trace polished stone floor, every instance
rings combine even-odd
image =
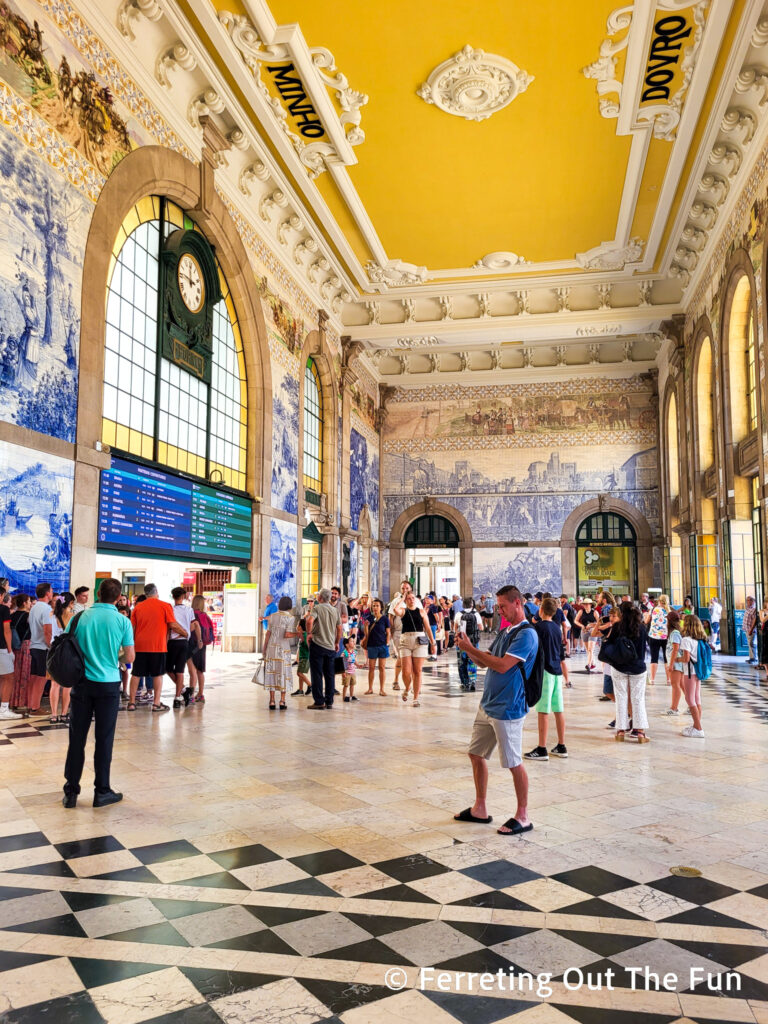
[[[689,718],[659,718],[669,696],[662,675],[650,694],[651,744],[615,743],[608,728],[612,705],[599,702],[600,676],[581,673],[582,659],[571,659],[574,687],[566,692],[569,759],[530,764],[532,832],[521,838],[501,837],[495,830],[514,810],[511,777],[492,760],[490,798],[494,825],[457,824],[451,816],[471,802],[473,788],[465,751],[479,694],[461,692],[451,654],[427,669],[421,708],[373,695],[319,714],[304,709],[307,700],[292,698],[288,712],[268,712],[264,693],[249,682],[253,666],[241,656],[214,657],[207,703],[157,717],[144,710],[120,714],[112,783],[126,794],[123,803],[96,811],[85,797],[74,811],[60,806],[65,727],[4,723],[0,737],[0,1022],[219,1024],[338,1024],[488,1024],[515,1020],[515,1024],[768,1021],[768,688],[757,685],[755,672],[733,659],[718,658],[717,675],[704,686],[705,741],[680,736]],[[675,977],[659,992],[632,967]],[[533,715],[526,726],[526,750],[536,745]],[[697,878],[674,875],[675,866],[697,867]]]

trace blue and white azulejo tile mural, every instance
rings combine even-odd
[[[74,463],[59,457],[41,453],[9,443],[0,444],[0,576],[8,577],[12,590],[32,593],[39,582],[50,582],[54,589],[60,591],[69,588],[70,574]]]
[[[0,217],[3,226],[0,232],[0,417],[4,420],[71,442],[75,441],[80,314],[81,271],[92,205],[54,170],[4,128],[0,126]]]
[[[273,507],[294,515],[298,513],[298,454],[299,396],[298,363],[292,358],[288,364],[288,356],[282,351],[275,352],[272,348],[273,419],[272,432],[273,438],[271,500]]]
[[[352,529],[357,530],[363,506],[367,504],[370,512],[373,537],[378,537],[379,523],[379,455],[375,447],[357,430],[353,427],[350,431],[350,517]]]
[[[297,525],[273,519],[270,522],[270,565],[269,588],[276,601],[282,596],[289,596],[295,601],[297,593]]]
[[[484,594],[495,594],[504,585],[513,584],[524,592],[548,591],[559,596],[562,590],[561,552],[556,548],[474,548],[473,553],[473,589],[475,597]]]

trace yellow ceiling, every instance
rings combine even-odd
[[[309,47],[327,46],[352,87],[370,95],[361,117],[366,139],[355,151],[360,162],[348,171],[389,258],[397,258],[435,270],[470,266],[490,251],[512,251],[533,262],[568,259],[614,236],[631,139],[616,136],[616,122],[599,115],[594,81],[584,78],[580,68],[596,59],[615,0],[579,0],[578,15],[564,21],[562,0],[484,3],[452,0],[449,4],[391,0],[387,3],[340,7],[325,0],[273,0],[269,7],[279,24],[299,23]],[[536,78],[507,108],[480,123],[452,116],[420,99],[415,92],[437,65],[468,44],[507,58]],[[327,174],[316,181],[329,206],[342,222],[344,203]]]

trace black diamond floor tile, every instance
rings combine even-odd
[[[637,885],[637,882],[595,866],[588,866],[570,870],[553,875],[553,879],[594,896],[600,896]]]
[[[105,873],[93,876],[94,878],[110,880],[159,884],[160,880],[146,866],[136,866],[136,867]]]
[[[655,881],[647,883],[650,887],[695,904],[703,905],[736,894],[737,890],[702,877],[683,877],[671,875]]]
[[[302,920],[321,915],[326,911],[314,910],[307,910],[289,907],[257,906],[250,905],[245,908],[264,924],[271,928],[298,920]]]
[[[72,892],[62,891],[61,894],[68,904],[73,912],[77,912],[92,909],[98,907],[118,904],[134,898],[126,896],[80,892]]]
[[[310,993],[328,1008],[330,1014],[340,1016],[349,1010],[378,1001],[392,995],[392,991],[383,986],[356,984],[352,982],[339,982],[322,979],[311,979],[301,978],[300,982]]]
[[[445,921],[455,929],[483,944],[487,947],[516,938],[538,930],[533,928],[483,922],[451,921]]]
[[[462,900],[457,901],[452,905],[461,906],[490,907],[496,909],[502,909],[538,912],[536,908],[528,905],[508,894],[500,891],[493,890],[477,894]]]
[[[206,968],[180,967],[181,972],[193,983],[202,996],[209,1000],[256,988],[280,979],[277,975],[260,974],[241,971],[234,971]]]
[[[4,853],[44,846],[49,846],[50,844],[46,836],[39,831],[24,834],[0,837],[0,853]]]
[[[602,917],[621,919],[644,920],[641,916],[634,913],[612,903],[598,898],[589,900],[558,909],[558,913],[563,914]]]
[[[96,1008],[87,992],[80,992],[21,1008],[7,1011],[2,1016],[3,1024],[39,1024],[46,1021],[55,1022],[55,1024],[104,1024],[104,1019]]]
[[[693,941],[674,939],[673,944],[695,954],[731,969],[735,969],[766,954],[766,946],[754,946],[734,944],[715,943],[710,941]]]
[[[55,848],[66,860],[112,852],[125,849],[111,834],[87,839],[55,844]]]
[[[294,957],[298,955],[296,951],[268,928],[256,932],[208,944],[208,948],[216,948],[238,950],[253,952],[275,953]]]
[[[542,877],[541,874],[506,860],[498,860],[477,865],[462,869],[460,873],[494,889],[501,889],[530,881]]]
[[[713,910],[707,907],[695,907],[663,920],[665,924],[682,924],[706,927],[735,928],[750,928],[754,927],[736,919]]]
[[[167,923],[160,923],[151,925],[143,926],[111,934],[102,938],[109,940],[142,943],[151,943],[165,945],[188,946],[186,941],[173,926]]]
[[[462,1024],[491,1024],[531,1008],[532,1004],[523,1000],[494,998],[488,996],[439,992],[424,992],[431,1001],[451,1015]]]
[[[2,886],[0,889],[0,901],[4,901],[10,899],[15,899],[34,895],[38,895],[49,890],[29,888],[25,888],[9,886]]]
[[[394,951],[382,942],[375,938],[371,938],[336,949],[316,954],[317,957],[365,963],[372,963],[399,966],[413,966],[412,962]]]
[[[361,894],[360,898],[368,900],[377,900],[401,902],[436,903],[436,901],[420,892],[404,884],[401,884],[373,891],[369,893]]]
[[[55,958],[51,955],[27,953],[21,951],[8,951],[0,950],[0,973]],[[0,976],[0,991],[2,988],[2,979]]]
[[[247,890],[249,887],[228,872],[224,871],[179,881],[171,884],[181,886],[188,886],[220,888]]]
[[[260,844],[251,845],[209,854],[207,855],[223,868],[227,870],[234,870],[281,859],[278,855]]]
[[[65,861],[61,860],[33,866],[29,866],[10,870],[9,873],[14,873],[55,877],[75,877],[74,871],[67,865]]]
[[[86,989],[90,989],[161,970],[166,970],[167,966],[144,963],[137,963],[70,956],[69,959]]]
[[[152,898],[151,902],[164,916],[167,920],[171,920],[196,914],[225,908],[231,904],[191,901],[181,899],[177,900],[172,899]]]
[[[633,1011],[620,1011],[613,1009],[600,1009],[592,1007],[555,1004],[550,1004],[562,1013],[581,1024],[668,1024],[679,1019],[680,1014],[666,1015],[645,1013]]]
[[[311,896],[315,896],[338,897],[338,893],[315,878],[311,877],[305,879],[301,879],[268,887],[262,891],[269,892],[284,893]]]
[[[496,974],[501,969],[506,975],[512,968],[516,974],[522,970],[491,949],[482,949],[463,954],[435,965],[435,968],[444,971]]]
[[[222,1019],[208,1002],[181,1010],[159,1016],[143,1022],[141,1024],[222,1024]]]
[[[376,937],[418,925],[423,923],[423,919],[400,917],[381,916],[366,914],[343,912],[343,916]],[[451,922],[453,927],[457,927],[456,922]],[[258,917],[262,916],[260,911]]]
[[[753,895],[755,895],[761,898],[768,900],[768,884],[765,884],[748,891]]]
[[[177,860],[185,857],[200,856],[200,851],[186,840],[176,840],[167,842],[154,844],[132,849],[131,852],[144,864],[158,863]]]
[[[341,850],[333,849],[294,857],[289,859],[295,866],[311,875],[315,876],[353,868],[365,863]],[[403,880],[393,872],[386,872],[394,877]],[[412,875],[408,880],[418,877],[422,875]]]
[[[85,938],[87,935],[76,918],[73,914],[65,914],[49,918],[7,926],[7,930],[53,935],[79,937]]]
[[[553,927],[553,932],[603,957],[613,956],[649,941],[648,936],[637,936],[608,933],[576,931],[564,929],[560,930]]]
[[[432,860],[424,854],[414,854],[374,864],[372,866],[395,879],[404,883],[447,872],[448,868]]]

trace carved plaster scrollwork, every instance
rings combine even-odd
[[[623,362],[632,362],[633,347],[634,343],[632,339],[626,339],[623,344]]]
[[[262,160],[257,159],[240,173],[239,180],[239,187],[241,192],[249,197],[253,194],[249,184],[255,180],[266,182],[270,175],[269,170]]]
[[[530,298],[528,290],[520,290],[513,293],[518,303],[518,315],[530,315]]]
[[[441,319],[445,321],[453,319],[453,307],[452,298],[449,296],[441,296],[439,300],[441,312]]]
[[[467,44],[463,49],[436,67],[417,91],[417,95],[429,104],[433,104],[448,114],[459,116],[471,121],[483,121],[512,102],[519,94],[525,91],[533,80],[532,76],[504,57],[486,53]]]
[[[682,232],[682,239],[688,248],[698,247],[699,250],[703,248],[706,242],[707,237],[706,232],[689,223]]]
[[[419,267],[400,260],[391,260],[385,265],[370,261],[365,268],[371,282],[396,287],[423,283],[427,276],[427,267]]]
[[[713,197],[714,201],[717,206],[721,205],[725,200],[728,194],[730,187],[728,180],[721,175],[711,172],[707,172],[702,178],[699,187],[699,192],[707,194]]]
[[[303,230],[304,226],[303,222],[297,214],[293,213],[279,224],[277,231],[277,237],[279,242],[283,245],[288,245],[288,233],[291,231],[299,231]]]
[[[530,347],[522,347],[523,367],[526,368],[531,368],[533,365],[533,349]]]
[[[566,357],[567,347],[564,345],[559,345],[554,348],[556,359],[556,366],[562,366],[566,365]]]
[[[415,304],[414,300],[410,298],[401,300],[404,311],[404,322],[414,322],[416,318],[415,313]]]
[[[430,353],[427,358],[429,363],[430,372],[439,372],[440,368],[440,360],[439,355],[434,353]]]
[[[495,271],[505,271],[518,266],[527,265],[531,262],[512,252],[499,251],[488,254],[477,261],[474,265],[474,269],[479,269]]]
[[[593,343],[588,346],[588,353],[589,363],[593,365],[600,363],[600,345],[597,343]]]
[[[142,17],[154,22],[159,21],[163,15],[163,10],[158,0],[122,0],[118,10],[117,19],[117,26],[122,35],[134,42],[135,38],[132,22]]]
[[[339,277],[335,275],[332,275],[320,285],[320,293],[322,298],[326,301],[330,302],[332,293],[336,291],[341,286],[341,281]]]
[[[201,128],[201,118],[212,113],[221,113],[225,108],[225,103],[213,87],[209,87],[201,94],[197,98],[193,99],[188,108],[188,118],[191,124],[196,128]]]
[[[490,299],[490,295],[487,293],[477,295],[480,317],[485,319],[491,317]]]
[[[366,301],[365,306],[368,317],[368,325],[371,326],[381,324],[380,315],[380,305],[376,302],[370,301]]]
[[[613,11],[606,22],[607,36],[600,45],[598,59],[582,69],[582,74],[587,78],[595,80],[601,115],[606,118],[618,118],[622,92],[622,84],[617,77],[618,54],[629,45],[629,30],[632,21],[633,3]],[[623,32],[626,33],[619,39],[612,38]]]
[[[627,263],[635,263],[641,259],[645,243],[639,238],[632,238],[626,245],[622,246],[615,242],[605,242],[584,253],[578,253],[575,257],[577,262],[583,269],[604,271],[619,270],[623,269]]]
[[[599,302],[599,309],[602,310],[610,309],[611,305],[610,301],[612,289],[611,285],[607,284],[601,284],[597,286],[597,291]]]
[[[699,221],[704,228],[708,230],[713,226],[717,218],[717,208],[712,204],[703,200],[697,200],[691,207],[690,217],[695,220]]]
[[[428,336],[414,337],[408,336],[402,337],[398,337],[397,342],[398,347],[405,349],[429,348],[438,346],[440,343],[439,338],[433,335]]]
[[[194,55],[183,42],[178,41],[168,49],[161,52],[156,61],[155,68],[155,76],[158,82],[166,88],[170,88],[171,84],[168,73],[179,68],[189,71],[194,70],[198,64]]]
[[[460,366],[459,367],[460,372],[464,372],[471,371],[471,358],[469,352],[458,352]]]
[[[227,133],[226,138],[233,147],[241,151],[244,151],[248,149],[250,144],[248,138],[243,130],[239,127],[235,127]]]
[[[743,137],[739,140],[742,145],[746,145],[751,142],[757,128],[756,120],[753,114],[748,110],[739,107],[731,106],[726,110],[721,123],[721,131],[728,133],[734,133],[741,130]]]
[[[491,352],[491,370],[502,370],[502,354],[500,348],[494,348]]]
[[[319,251],[318,243],[311,236],[298,242],[294,249],[293,257],[296,264],[301,265],[305,256],[309,255],[310,257]]]
[[[341,309],[344,304],[352,301],[353,297],[349,291],[345,290],[341,290],[333,297],[330,304],[332,312],[337,316],[341,311]]]
[[[737,147],[724,142],[717,142],[713,147],[709,159],[711,164],[722,167],[727,177],[731,177],[737,173],[741,166],[742,160],[742,151]]]
[[[764,47],[768,41],[768,17],[761,16],[753,32],[751,39],[751,46],[758,49]]]
[[[311,284],[316,284],[322,274],[327,273],[330,268],[329,262],[325,257],[321,255],[309,266],[307,273],[307,277]]]
[[[762,94],[759,100],[759,105],[762,106],[768,101],[768,68],[752,65],[743,67],[736,80],[735,89],[737,93],[745,94],[752,90],[762,90]]]
[[[618,335],[621,331],[621,325],[617,323],[612,324],[604,324],[599,326],[595,325],[580,327],[576,329],[575,333],[577,337],[589,337],[613,335]]]
[[[640,284],[640,306],[651,306],[651,299],[653,282],[648,280],[643,280]]]
[[[559,287],[554,289],[557,305],[558,312],[566,312],[570,311],[570,287]]]
[[[285,208],[288,204],[288,198],[281,189],[275,189],[273,192],[262,197],[259,203],[259,215],[263,221],[268,222],[272,211],[277,208]]]

